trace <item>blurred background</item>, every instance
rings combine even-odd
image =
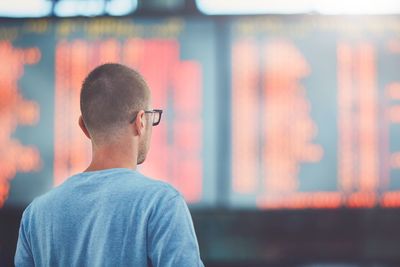
[[[377,267],[400,266],[400,65],[400,4],[397,0],[66,0],[7,0],[0,3],[0,266],[12,266],[21,215],[24,209],[33,199],[60,184],[71,175],[83,171],[90,160],[90,145],[78,127],[80,86],[83,79],[92,68],[105,62],[118,62],[140,70],[152,88],[154,108],[165,109],[162,123],[153,130],[152,148],[148,159],[140,169],[146,175],[169,182],[183,194],[190,207],[205,265],[231,267],[274,266],[319,267]]]

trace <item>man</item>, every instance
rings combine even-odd
[[[146,83],[139,73],[127,67],[117,64],[105,64],[93,70],[85,80],[82,87],[80,104],[82,115],[79,120],[79,125],[92,144],[92,160],[88,168],[82,173],[70,177],[65,183],[33,201],[26,209],[22,217],[15,259],[15,266],[69,266],[140,266],[180,267],[203,266],[199,254],[198,246],[190,214],[182,197],[175,189],[165,183],[149,179],[136,171],[137,165],[144,162],[149,148],[152,128],[160,122],[162,110],[152,110],[150,92]]]

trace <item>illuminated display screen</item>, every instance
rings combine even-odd
[[[152,147],[146,162],[138,169],[146,175],[169,182],[179,190],[190,204],[204,206],[212,205],[215,198],[214,156],[204,157],[213,153],[215,130],[213,115],[215,103],[204,99],[214,99],[215,85],[215,46],[212,39],[214,30],[212,23],[176,19],[131,21],[105,18],[88,20],[61,20],[54,23],[47,20],[7,21],[0,26],[0,57],[5,63],[0,68],[0,124],[2,129],[0,136],[0,207],[7,205],[26,205],[35,197],[62,183],[68,177],[85,169],[91,158],[90,143],[78,127],[80,86],[85,76],[97,65],[109,62],[120,62],[138,70],[143,74],[151,89],[153,106],[164,110],[163,121],[153,130]],[[196,32],[205,32],[209,37],[205,44]]]
[[[164,110],[162,123],[154,129],[151,149],[147,160],[139,170],[146,175],[169,182],[178,189],[192,206],[275,209],[400,207],[400,18],[387,16],[351,17],[288,16],[230,18],[222,21],[209,18],[189,19],[172,18],[162,19],[117,19],[113,18],[48,20],[5,20],[0,27],[0,57],[6,64],[0,65],[0,206],[25,205],[35,197],[62,183],[68,177],[85,169],[91,157],[90,144],[78,127],[79,107],[79,93],[82,81],[89,71],[101,63],[119,62],[139,70],[149,83],[153,94],[153,106]]]
[[[400,20],[394,17],[310,17],[240,18],[230,26],[231,41],[231,100],[232,157],[231,168],[232,178],[230,199],[234,206],[247,206],[265,209],[280,209],[358,207],[400,207]]]

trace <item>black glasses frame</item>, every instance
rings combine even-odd
[[[157,113],[158,115],[159,113],[158,120],[156,121],[155,122],[153,118],[152,126],[156,126],[160,123],[163,111],[164,110],[158,109],[154,109],[152,110],[148,110],[146,111],[145,109],[144,113],[148,114],[152,114]],[[131,123],[133,123],[135,121],[137,114],[136,114],[130,122]]]

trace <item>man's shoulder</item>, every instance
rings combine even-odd
[[[42,208],[47,208],[46,205],[46,204],[50,204],[54,202],[58,197],[59,196],[60,186],[53,188],[48,191],[45,193],[33,199],[33,200],[28,206],[25,210],[26,213],[28,213],[32,210],[36,210],[39,207],[45,206]]]
[[[139,174],[145,182],[144,182],[143,186],[144,192],[145,192],[149,194],[158,194],[166,198],[172,198],[176,196],[181,195],[180,194],[173,186],[166,182],[150,177],[146,176],[142,174]]]

